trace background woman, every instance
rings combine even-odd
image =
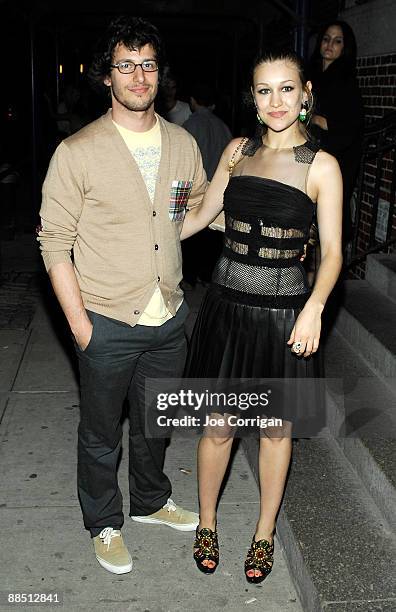
[[[350,203],[358,171],[361,154],[362,132],[364,118],[362,101],[356,77],[356,40],[351,27],[343,21],[335,21],[324,26],[318,34],[316,46],[311,61],[309,76],[312,82],[315,101],[314,113],[312,117],[313,133],[318,138],[321,148],[335,156],[339,163],[343,179],[343,243],[350,241],[352,228]]]
[[[181,236],[186,238],[209,224],[224,207],[226,223],[224,249],[215,269],[212,284],[205,297],[194,329],[187,369],[187,377],[228,378],[313,378],[319,375],[318,351],[323,307],[340,273],[341,257],[342,180],[336,160],[307,141],[302,122],[310,108],[310,86],[303,74],[300,59],[293,53],[286,52],[263,57],[254,64],[252,90],[261,129],[253,139],[234,139],[225,149],[202,206],[187,213]],[[260,438],[259,472],[260,482],[260,513],[252,543],[245,562],[245,574],[248,582],[261,582],[272,569],[275,520],[282,499],[291,453],[290,423],[311,413],[312,406],[296,401],[281,413],[287,422],[284,427]],[[199,569],[205,573],[214,573],[219,561],[216,522],[216,509],[220,487],[229,461],[232,442],[232,432],[214,427],[207,428],[199,444],[198,465],[200,520],[196,536],[194,558]],[[300,259],[316,207],[322,250],[322,258],[314,289],[310,292]]]

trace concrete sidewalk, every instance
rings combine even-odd
[[[84,529],[76,493],[76,431],[79,415],[79,398],[72,353],[64,335],[62,319],[55,318],[55,329],[44,300],[39,299],[34,318],[27,327],[14,325],[0,331],[0,439],[1,443],[0,510],[2,541],[0,548],[0,610],[10,610],[4,603],[7,591],[28,593],[57,592],[62,596],[65,610],[163,612],[264,610],[268,612],[298,612],[302,611],[279,545],[276,541],[274,570],[261,586],[249,585],[243,576],[243,561],[253,533],[258,511],[258,490],[241,448],[236,451],[230,475],[219,506],[218,527],[221,550],[221,564],[214,576],[205,576],[198,571],[192,559],[193,533],[178,532],[163,526],[145,526],[133,522],[126,516],[123,534],[134,561],[133,572],[120,577],[102,570],[95,558],[89,535]],[[175,433],[167,452],[166,470],[173,484],[173,499],[190,509],[197,509],[196,472],[196,439],[186,439]],[[127,448],[126,440],[118,478],[124,497],[126,515],[128,510]],[[190,328],[201,296],[198,290],[187,295],[192,307],[189,323]],[[46,609],[55,609],[60,606],[46,604]],[[27,611],[33,607],[13,606]],[[27,267],[34,261],[29,257]]]

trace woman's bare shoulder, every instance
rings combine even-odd
[[[241,146],[246,139],[246,137],[236,137],[231,140],[228,144],[224,150],[223,155],[230,156]]]
[[[337,185],[342,184],[342,180],[339,165],[335,157],[321,149],[316,154],[314,161],[313,161],[309,175],[309,186],[310,196],[313,201],[317,202],[319,194],[327,192],[329,188],[332,189],[337,188]]]
[[[222,168],[227,170],[227,172],[232,171],[232,169],[240,160],[243,156],[242,150],[244,142],[248,139],[245,137],[238,137],[232,139],[227,145],[223,152],[219,165]]]
[[[328,153],[321,149],[320,148],[316,155],[312,170],[315,170],[315,174],[324,174],[328,172],[339,172],[339,165],[337,159],[332,155]]]

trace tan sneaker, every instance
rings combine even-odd
[[[108,571],[117,574],[122,574],[130,572],[132,569],[132,559],[123,541],[120,530],[116,530],[111,527],[106,527],[101,531],[99,535],[93,538],[95,554],[100,565]]]
[[[199,523],[199,516],[197,513],[188,511],[178,506],[169,498],[164,506],[156,512],[147,516],[131,516],[132,520],[143,523],[152,524],[162,524],[167,525],[177,530],[184,531],[194,531]]]

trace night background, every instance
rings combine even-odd
[[[243,92],[247,87],[251,62],[260,48],[289,45],[307,56],[319,24],[336,17],[344,3],[337,0],[269,0],[253,1],[231,0],[224,2],[217,0],[177,0],[172,2],[144,0],[133,2],[111,2],[111,10],[99,7],[97,2],[70,0],[66,3],[48,0],[11,2],[0,0],[0,16],[2,29],[0,57],[3,84],[0,102],[3,138],[20,161],[22,148],[26,158],[34,158],[38,169],[35,192],[39,191],[39,185],[55,145],[49,107],[56,108],[67,84],[75,85],[81,92],[81,104],[88,120],[92,120],[106,110],[108,102],[92,91],[87,82],[86,74],[95,44],[108,23],[116,14],[125,13],[145,17],[159,27],[164,41],[167,59],[178,80],[180,99],[188,100],[190,83],[196,78],[205,80],[213,85],[217,95],[217,112],[230,126],[233,134],[239,134],[241,129],[249,127],[250,115],[243,103]]]
[[[98,0],[0,0],[0,59],[2,79],[0,98],[0,457],[0,514],[3,536],[0,555],[0,610],[8,593],[58,592],[64,597],[64,610],[180,612],[263,610],[275,612],[395,612],[395,541],[396,373],[396,0],[110,0],[105,8]],[[294,441],[291,471],[276,530],[275,568],[264,587],[247,587],[241,560],[251,537],[258,506],[258,439],[243,439],[222,495],[220,540],[222,565],[214,578],[200,580],[191,554],[193,542],[188,533],[176,537],[165,530],[125,522],[126,539],[133,550],[134,571],[126,578],[102,575],[83,530],[75,486],[76,440],[80,401],[74,348],[68,327],[44,267],[37,240],[42,183],[55,147],[68,135],[61,122],[72,122],[61,109],[67,90],[79,91],[76,115],[84,125],[106,112],[110,101],[90,88],[87,74],[95,45],[111,19],[121,14],[144,17],[159,28],[169,64],[179,84],[178,98],[188,103],[193,83],[209,82],[216,97],[215,112],[228,124],[234,136],[249,134],[257,120],[245,100],[253,58],[261,49],[289,46],[309,60],[321,25],[336,19],[344,20],[353,30],[357,44],[356,78],[363,103],[364,119],[359,171],[350,201],[354,236],[346,245],[342,275],[325,313],[323,341],[329,417],[323,437]],[[195,437],[170,444],[168,467],[179,501],[193,510],[197,501]],[[190,335],[208,283],[185,284],[190,313],[186,329]],[[345,135],[356,112],[346,112],[343,85],[334,88],[332,108],[346,124]],[[122,490],[128,491],[127,456],[124,452],[120,473]],[[132,277],[137,265],[134,260],[130,266]]]

